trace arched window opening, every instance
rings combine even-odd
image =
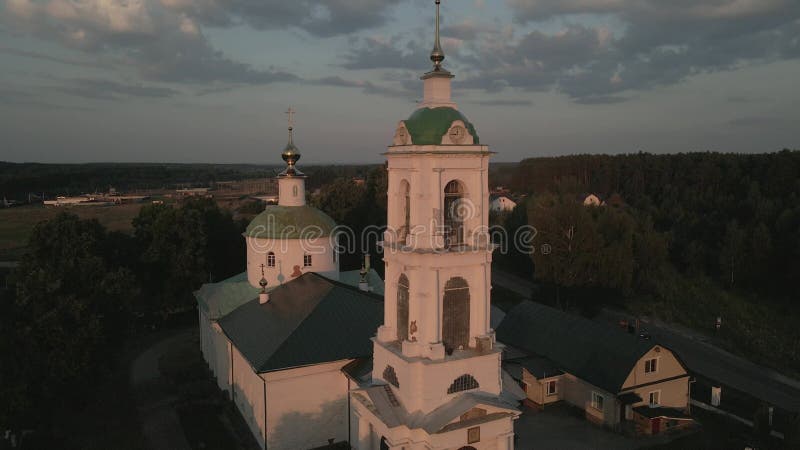
[[[293,186],[293,196],[296,197],[298,196],[298,186],[294,185],[296,186]]]
[[[304,257],[304,267],[311,267],[312,265],[312,255],[308,254],[305,254]]]
[[[442,326],[442,338],[447,354],[452,354],[453,351],[460,348],[467,348],[469,341],[470,307],[470,296],[468,284],[464,278],[458,277],[454,277],[447,281],[445,285],[443,303]]]
[[[468,210],[469,209],[464,199],[464,190],[462,184],[456,180],[452,180],[445,186],[444,195],[444,203],[443,207],[444,215],[445,247],[457,246],[464,243],[464,224]]]
[[[402,224],[399,230],[398,236],[402,242],[404,241],[410,232],[410,212],[411,206],[410,185],[405,179],[401,183],[402,205],[403,209]]]
[[[398,281],[397,290],[397,332],[398,340],[403,341],[408,339],[409,321],[409,281],[405,274],[401,274]]]
[[[269,252],[267,256],[267,266],[270,267],[275,267],[276,262],[275,253],[273,252]]]
[[[448,394],[470,390],[479,388],[479,385],[476,379],[472,376],[468,374],[464,374],[455,379],[448,389]]]
[[[396,373],[395,369],[391,366],[387,366],[383,372],[383,379],[389,383],[399,389],[399,382]]]

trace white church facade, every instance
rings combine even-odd
[[[278,175],[279,201],[255,217],[244,234],[247,246],[247,271],[222,282],[205,284],[196,293],[202,352],[221,390],[229,394],[261,448],[273,450],[313,449],[339,443],[360,450],[513,450],[514,424],[522,401],[546,403],[526,390],[542,380],[553,381],[540,372],[543,366],[561,371],[559,396],[577,405],[590,405],[600,393],[604,396],[602,422],[616,426],[647,404],[645,388],[671,389],[671,403],[656,417],[675,417],[685,409],[688,387],[681,364],[666,365],[672,378],[646,373],[646,385],[628,386],[626,378],[653,349],[636,343],[635,336],[614,336],[615,348],[597,347],[602,339],[560,338],[545,324],[534,330],[537,318],[558,316],[523,303],[501,321],[491,303],[491,266],[494,247],[488,237],[488,219],[491,208],[488,180],[490,151],[480,140],[476,129],[451,98],[452,74],[442,67],[444,56],[439,43],[439,4],[438,0],[432,70],[422,76],[424,99],[412,115],[398,123],[386,154],[388,175],[387,230],[383,239],[385,283],[367,263],[360,271],[340,272],[336,250],[335,221],[305,202],[305,176],[297,167],[300,154],[294,142],[290,109],[289,141],[282,154],[287,168]],[[615,367],[598,362],[602,355],[616,352],[630,356]],[[565,342],[565,352],[548,352],[550,343]],[[568,389],[566,380],[575,378],[584,389]],[[497,341],[495,327],[508,345]],[[652,396],[644,413],[653,412]]]
[[[431,57],[435,67],[424,75],[424,102],[408,119],[400,122],[388,152],[388,229],[384,238],[385,286],[367,267],[356,277],[340,272],[335,249],[334,220],[305,203],[305,177],[296,165],[299,158],[290,121],[289,141],[282,155],[288,166],[278,177],[279,202],[256,217],[246,230],[247,271],[223,282],[206,284],[197,292],[202,352],[220,387],[229,394],[261,446],[271,449],[315,448],[342,441],[359,450],[398,449],[513,449],[513,423],[525,393],[501,369],[502,346],[496,342],[490,323],[490,270],[492,247],[487,238],[489,203],[488,180],[489,148],[480,143],[476,130],[449,97],[452,75],[441,66],[444,55],[439,44],[437,0],[436,43]]]

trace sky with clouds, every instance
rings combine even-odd
[[[430,68],[429,54],[433,39],[433,0],[0,0],[0,160],[50,162],[132,161],[155,162],[276,163],[286,139],[284,111],[291,105],[296,111],[296,141],[307,163],[380,162],[397,122],[410,114],[423,93],[419,76]],[[442,28],[445,65],[454,75],[454,98],[500,161],[517,161],[525,157],[585,153],[720,151],[727,152],[761,152],[800,147],[800,1],[786,0],[442,0]]]

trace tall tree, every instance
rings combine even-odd
[[[734,287],[739,273],[743,268],[746,249],[746,234],[744,230],[740,228],[737,221],[733,220],[727,224],[720,254],[720,263],[721,273],[726,284],[730,287]]]
[[[110,247],[105,229],[95,220],[81,220],[75,215],[63,213],[51,220],[36,225],[29,242],[29,249],[16,272],[14,300],[0,317],[0,329],[10,332],[5,346],[0,346],[4,363],[0,369],[0,404],[11,405],[16,411],[0,410],[0,422],[18,424],[48,418],[53,406],[75,398],[110,361],[106,356],[129,332],[131,306],[137,295],[136,281],[132,272],[125,268],[114,265],[108,251]]]
[[[562,307],[561,289],[591,285],[597,281],[600,240],[593,220],[587,208],[575,202],[551,195],[543,195],[533,201],[529,216],[532,224],[537,231],[536,241],[538,245],[532,256],[534,262],[536,279],[553,285],[556,290],[556,303]]]

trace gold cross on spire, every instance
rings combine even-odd
[[[286,113],[288,117],[288,124],[290,131],[293,127],[293,117],[296,112],[295,110],[290,107],[289,107]]]

